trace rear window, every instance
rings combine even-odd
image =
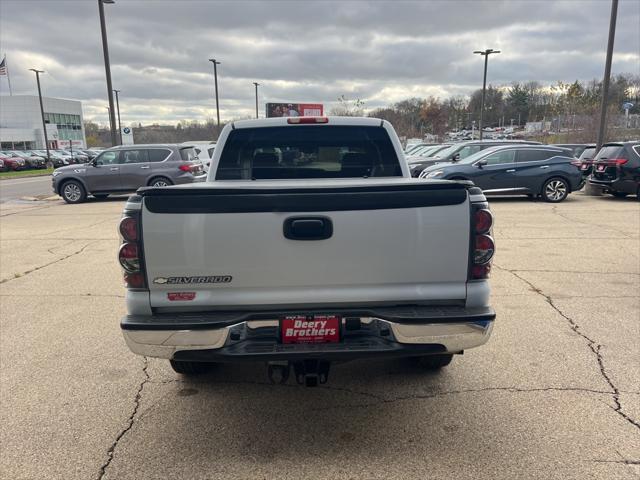
[[[546,160],[556,155],[560,155],[563,153],[561,151],[553,150],[519,150],[517,153],[517,162],[521,162],[542,161]]]
[[[216,176],[218,180],[261,179],[343,178],[374,177],[390,177],[402,175],[400,165],[389,136],[383,127],[346,126],[319,126],[295,126],[239,129],[231,131],[224,146]]]
[[[600,160],[620,158],[626,158],[625,156],[624,147],[619,145],[611,145],[607,146],[603,146],[596,156],[596,160]]]
[[[148,152],[149,162],[161,162],[165,160],[170,154],[171,153],[169,150],[165,149],[149,149]]]
[[[596,148],[594,147],[587,147],[582,153],[579,158],[581,160],[591,160],[593,159],[596,152]]]
[[[180,150],[181,159],[184,161],[192,161],[196,159],[197,155],[195,151],[192,147],[181,147]]]

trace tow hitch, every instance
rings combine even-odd
[[[293,367],[295,377],[298,384],[310,387],[314,387],[327,382],[331,362],[323,360],[309,359],[295,362],[270,362],[267,366],[267,372],[270,382],[274,384],[285,384],[289,379],[291,367]]]

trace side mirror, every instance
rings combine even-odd
[[[451,162],[456,162],[460,160],[460,155],[461,154],[457,153],[453,155],[451,160],[453,161]]]
[[[483,166],[487,165],[487,161],[488,160],[484,159],[477,162],[476,165],[479,168],[483,168]]]

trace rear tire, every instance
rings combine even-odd
[[[566,199],[569,193],[570,189],[568,182],[564,179],[560,177],[555,177],[546,181],[543,186],[541,194],[544,201],[552,203],[558,203]]]
[[[438,354],[434,355],[427,355],[415,358],[419,366],[427,370],[436,371],[450,364],[453,358],[453,354]]]
[[[173,370],[177,373],[184,375],[198,375],[203,374],[209,372],[213,368],[215,364],[210,362],[198,362],[182,361],[170,360],[170,364]]]
[[[87,196],[86,192],[82,184],[75,180],[68,180],[61,186],[60,190],[60,194],[65,201],[70,204],[74,204],[81,203],[85,201]]]
[[[164,187],[168,186],[173,185],[173,182],[169,179],[165,177],[155,177],[150,180],[148,185],[154,187]]]

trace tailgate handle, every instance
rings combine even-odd
[[[287,239],[296,240],[322,240],[330,238],[333,233],[333,227],[331,219],[327,217],[317,216],[312,217],[290,217],[286,219],[283,225],[283,234]]]

